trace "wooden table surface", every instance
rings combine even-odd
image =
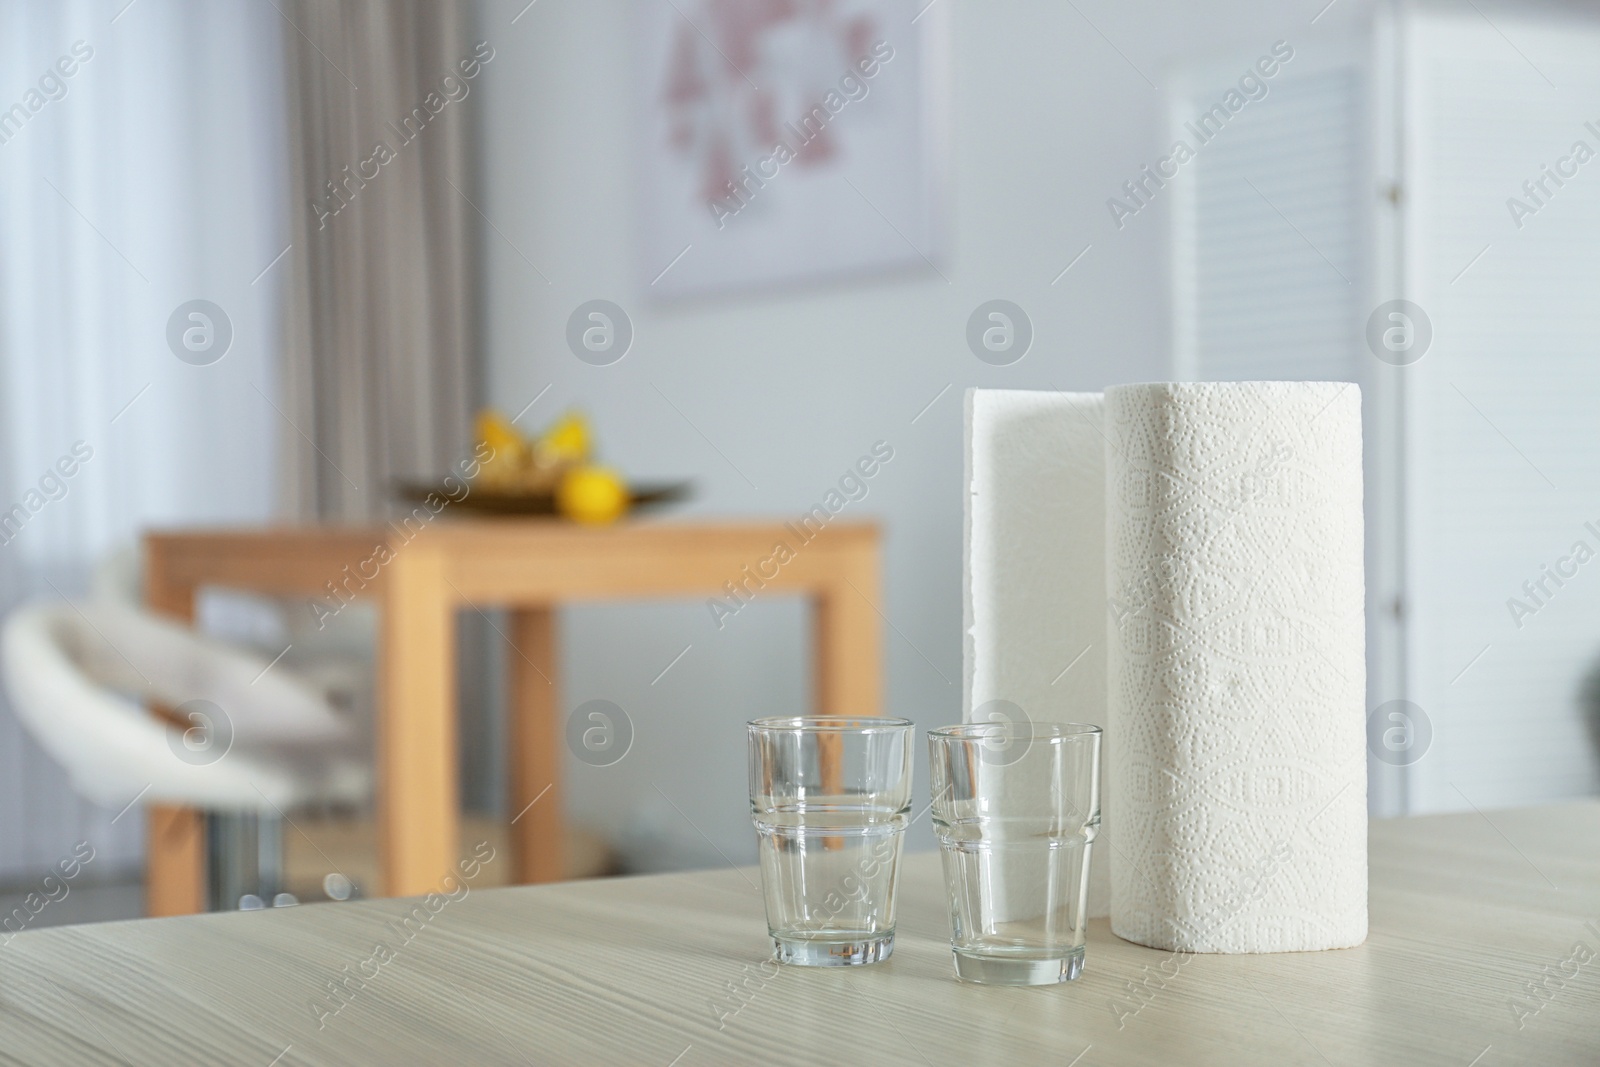
[[[514,654],[507,655],[509,797],[518,854],[510,860],[519,882],[556,881],[565,874],[562,787],[567,713],[561,693],[555,608],[577,601],[673,597],[722,602],[724,614],[707,611],[719,627],[753,598],[800,594],[810,601],[814,706],[819,715],[878,715],[882,702],[879,531],[875,524],[806,516],[794,521],[640,521],[593,529],[547,519],[463,517],[435,521],[423,506],[384,527],[308,526],[149,532],[145,538],[145,600],[156,610],[192,623],[200,590],[212,586],[318,599],[328,614],[350,599],[373,598],[380,606],[375,790],[384,896],[421,894],[449,869],[458,852],[456,614],[469,609],[509,608],[508,630],[495,629]],[[150,805],[147,851],[147,913],[163,917],[204,911],[205,826],[202,812],[165,805]]]
[[[953,978],[937,856],[927,852],[907,857],[896,953],[883,965],[848,970],[779,968],[771,964],[753,868],[472,892],[452,901],[381,900],[23,932],[0,949],[0,1062],[88,1064],[634,1064],[687,1067],[703,1064],[1109,1065],[1114,1064],[1431,1064],[1465,1066],[1600,1064],[1600,802],[1373,823],[1371,838],[1371,934],[1363,947],[1322,953],[1193,957],[1183,961],[1115,939],[1104,920],[1092,923],[1084,977],[1061,987],[1010,988],[961,985]],[[925,820],[912,828],[913,841],[932,837]],[[400,926],[409,908],[427,915]]]

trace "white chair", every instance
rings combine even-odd
[[[108,601],[81,603],[54,601],[23,606],[7,617],[0,639],[0,665],[15,714],[41,747],[66,769],[76,790],[96,803],[119,809],[138,798],[245,817],[249,828],[259,827],[257,879],[267,895],[276,890],[279,817],[290,809],[310,805],[361,804],[370,794],[369,761],[362,759],[356,731],[313,686],[283,668],[127,605]],[[249,882],[212,866],[217,899],[231,905],[235,898],[228,883]],[[150,711],[151,703],[174,709],[186,727],[165,722]]]
[[[316,689],[366,737],[370,732],[374,698],[374,664],[376,648],[376,616],[373,604],[362,602],[346,604],[335,614],[318,619],[305,599],[272,597],[231,591],[217,591],[200,604],[196,625],[234,647],[279,658],[278,662]],[[97,602],[117,603],[143,611],[142,557],[137,545],[130,542],[100,557],[90,578],[91,596]]]

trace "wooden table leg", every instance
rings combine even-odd
[[[508,723],[510,739],[510,806],[515,857],[515,878],[518,883],[541,883],[561,880],[565,875],[565,826],[561,784],[566,735],[560,714],[555,611],[547,607],[513,609],[511,613],[510,693]]]
[[[868,546],[841,557],[837,577],[813,596],[814,695],[817,714],[859,716],[882,714],[882,651],[878,563],[876,547]]]
[[[445,876],[454,873],[458,856],[459,808],[457,757],[455,593],[445,578],[443,557],[422,544],[400,546],[386,569],[379,656],[380,705],[377,735],[377,806],[383,896],[413,896],[435,891]]]
[[[145,908],[147,916],[160,917],[200,913],[207,909],[205,868],[206,864],[206,815],[198,809],[152,804],[146,810]],[[153,611],[190,626],[195,618],[196,589],[171,578],[159,554],[146,550],[144,596],[146,605]]]
[[[147,821],[145,911],[152,918],[200,913],[207,909],[205,870],[206,854],[206,815],[198,809],[152,804],[146,810]]]
[[[868,716],[882,714],[880,620],[875,604],[879,594],[876,551],[871,548],[842,557],[836,578],[815,595],[813,604],[814,694],[817,715]],[[842,792],[842,744],[836,736],[819,738],[819,762],[825,793]],[[831,851],[843,848],[843,838],[824,837],[823,847]]]

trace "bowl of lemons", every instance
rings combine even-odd
[[[596,462],[593,434],[587,419],[580,412],[568,412],[535,436],[524,435],[503,413],[486,408],[476,417],[476,473],[467,483],[468,491],[449,494],[455,507],[474,512],[503,515],[559,517],[586,525],[609,525],[636,511],[687,499],[691,487],[688,482],[630,484],[617,470]],[[418,502],[441,492],[439,485],[403,481],[398,488],[402,498]]]

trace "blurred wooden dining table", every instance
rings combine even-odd
[[[734,606],[757,595],[803,594],[812,602],[813,703],[820,714],[878,714],[881,709],[881,617],[879,609],[879,531],[874,524],[831,522],[818,528],[778,522],[641,522],[591,529],[549,519],[443,518],[426,524],[361,527],[315,526],[149,532],[145,538],[145,602],[158,612],[192,623],[200,590],[212,586],[333,602],[331,595],[372,598],[379,608],[376,800],[383,896],[425,894],[457,863],[459,812],[457,749],[455,613],[465,608],[509,608],[509,760],[517,882],[555,881],[562,877],[564,817],[560,782],[565,744],[557,654],[556,606],[573,601],[706,596]],[[148,823],[147,912],[155,917],[205,910],[205,815],[190,809],[151,804]]]

